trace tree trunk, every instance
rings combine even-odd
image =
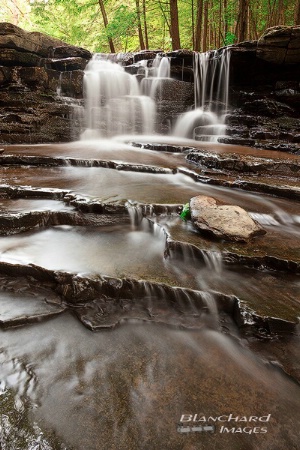
[[[268,0],[268,4],[269,8],[268,9],[267,24],[267,28],[274,26],[276,24],[275,13],[276,0],[272,2],[271,0]]]
[[[198,0],[197,5],[197,15],[196,22],[195,41],[195,46],[194,50],[196,51],[200,51],[201,44],[202,30],[202,26],[203,6],[203,0]]]
[[[147,22],[146,13],[146,0],[143,0],[143,15],[144,29],[145,41],[145,45],[146,49],[149,49],[148,32]]]
[[[227,13],[228,15],[227,8],[227,0],[224,0],[223,10],[224,20],[224,43],[225,45],[225,40],[227,36],[228,30],[228,22]]]
[[[280,25],[285,25],[285,21],[284,6],[284,1],[282,0],[278,0],[278,17],[277,24]]]
[[[178,13],[178,9],[177,0],[170,0],[170,32],[172,43],[172,50],[175,50],[180,49],[180,43],[179,26]]]
[[[222,0],[219,0],[219,16],[218,33],[218,48],[222,47],[221,46],[222,28]]]
[[[295,8],[294,25],[300,25],[300,0],[297,0],[296,3]]]
[[[103,19],[105,29],[106,27],[107,29],[108,21],[107,16],[103,0],[98,0],[99,4]],[[109,45],[111,53],[116,53],[115,50],[115,48],[113,42],[111,38],[108,38]]]
[[[259,36],[258,35],[257,27],[257,23],[256,19],[258,18],[255,18],[253,12],[251,8],[249,8],[250,25],[251,25],[250,29],[249,30],[249,38],[252,39],[257,40]]]
[[[202,51],[205,52],[207,51],[207,42],[208,24],[208,0],[203,0],[205,1],[204,6],[204,15],[203,34],[203,40]]]
[[[194,50],[195,46],[195,25],[194,8],[194,0],[191,0],[191,10],[192,22],[191,26],[192,36],[192,47]]]
[[[145,49],[145,45],[143,35],[141,23],[140,5],[139,0],[136,0],[136,9],[138,28],[139,39],[140,45],[140,49],[143,50]]]
[[[239,3],[239,12],[237,26],[237,31],[238,41],[241,42],[246,40],[247,38],[248,24],[248,16],[249,0],[240,0]]]

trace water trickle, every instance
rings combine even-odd
[[[141,228],[141,226],[144,216],[142,208],[140,205],[136,205],[130,202],[127,202],[125,206],[127,208],[131,223],[131,226],[132,230],[137,230]]]
[[[201,252],[203,256],[204,261],[207,267],[214,272],[219,275],[221,274],[223,265],[222,262],[222,253],[218,251],[213,251],[201,250]]]
[[[58,97],[61,97],[62,93],[62,72],[60,72],[58,83],[56,91]]]
[[[158,78],[170,78],[170,62],[168,57],[163,57],[157,54],[153,62],[153,66],[152,66],[155,70],[154,75]]]
[[[215,111],[218,117],[219,116],[227,111],[228,105],[229,70],[230,56],[230,52],[226,47],[224,50],[201,53],[194,53],[194,73],[195,81],[194,83],[195,107],[199,107],[206,108],[210,111]]]

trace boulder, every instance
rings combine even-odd
[[[276,64],[295,64],[300,63],[300,26],[291,27],[281,26],[278,26],[267,29],[258,41],[257,46],[257,57],[269,62]]]
[[[26,52],[33,53],[39,56],[48,58],[73,57],[77,57],[84,58],[88,60],[92,57],[89,51],[82,48],[67,44],[60,40],[39,32],[28,32],[12,24],[4,22],[5,23],[0,23],[0,48],[13,49],[22,52]]]
[[[195,227],[198,231],[206,233],[218,238],[232,241],[247,242],[255,236],[265,234],[265,230],[255,221],[254,221],[244,209],[238,206],[232,205],[218,205],[216,199],[209,197],[200,195],[192,198],[190,202],[191,219]]]
[[[251,113],[257,115],[261,115],[271,117],[288,116],[292,116],[296,113],[292,108],[284,103],[275,100],[263,98],[262,99],[258,99],[244,103],[242,107],[243,111],[247,113]]]

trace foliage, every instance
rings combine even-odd
[[[236,43],[236,38],[235,34],[234,34],[231,32],[226,32],[225,39],[225,45],[230,45],[234,43],[235,41]]]
[[[121,48],[127,51],[128,44],[128,40],[131,39],[131,50],[134,39],[131,38],[136,37],[136,15],[135,11],[129,10],[131,9],[123,4],[117,7],[106,29],[107,37],[113,39],[115,43],[117,43],[119,48]],[[138,47],[138,42],[136,42],[136,46]]]
[[[180,214],[180,218],[184,221],[186,221],[190,219],[191,217],[190,207],[189,203],[186,203],[183,207],[183,208]]]
[[[141,45],[139,39],[137,5],[139,5],[139,13],[142,33],[145,38],[146,30],[150,48],[161,48],[165,50],[171,50],[170,30],[172,26],[172,16],[170,12],[170,0],[126,0],[122,2],[118,0],[103,0],[108,24],[105,27],[98,0],[0,0],[0,20],[11,22],[30,31],[41,31],[75,45],[79,45],[94,51],[109,51],[108,39],[112,40],[117,51],[138,51]],[[182,48],[194,49],[196,34],[200,43],[201,50],[205,51],[210,48],[215,48],[234,43],[242,38],[251,39],[257,39],[267,27],[278,25],[294,25],[299,21],[300,11],[299,0],[178,0],[178,6],[180,40]],[[201,10],[200,23],[196,26],[197,9]]]

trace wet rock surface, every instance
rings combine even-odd
[[[85,49],[69,45],[59,40],[38,32],[27,32],[18,27],[8,23],[0,23],[0,46],[1,50],[0,65],[0,86],[1,98],[0,102],[2,110],[0,121],[1,143],[29,142],[33,143],[44,142],[63,142],[72,139],[71,117],[76,107],[80,105],[75,99],[82,98],[82,88],[83,70],[91,57],[91,53]],[[65,96],[65,99],[58,97],[58,93]],[[68,101],[68,96],[73,99]]]
[[[277,64],[292,64],[299,63],[300,43],[300,27],[289,27],[277,26],[267,30],[260,38],[258,41],[258,46],[257,53],[258,57],[266,61]]]
[[[37,446],[53,450],[100,450],[108,448],[138,450],[198,448],[274,448],[296,448],[299,440],[297,429],[299,405],[299,236],[300,210],[299,169],[298,64],[278,64],[258,57],[258,49],[263,47],[268,59],[270,45],[278,46],[280,29],[268,44],[246,43],[232,47],[231,102],[236,109],[227,119],[229,142],[274,149],[270,152],[220,144],[138,142],[135,147],[119,147],[116,142],[57,146],[4,146],[0,159],[2,170],[0,193],[0,359],[1,427],[0,445],[9,450]],[[2,143],[68,141],[72,134],[69,126],[74,105],[81,108],[82,67],[89,56],[85,51],[37,35],[23,48],[24,33],[10,26],[3,26],[3,64],[0,68],[1,105],[3,113],[0,123]],[[197,194],[216,199],[217,205],[231,204],[243,209],[268,232],[263,236],[255,236],[249,243],[215,239],[195,233],[189,221],[184,224],[178,216],[184,204]],[[171,53],[171,70],[176,81],[168,83],[161,106],[162,132],[169,128],[172,117],[191,102],[192,52],[181,51]],[[240,430],[222,433],[222,423],[214,422],[214,433],[182,433],[178,431],[181,414],[227,416],[243,416],[243,422],[226,421],[224,425]],[[152,60],[156,52],[125,55],[131,65],[142,59]],[[258,432],[249,416],[271,418],[265,424],[267,432]],[[57,102],[57,91],[74,99]],[[172,85],[182,95],[177,102],[172,97]],[[246,425],[252,434],[241,431]]]
[[[196,229],[201,232],[213,235],[215,237],[222,239],[235,241],[246,242],[250,240],[255,236],[262,235],[266,233],[264,229],[252,219],[244,209],[234,205],[218,205],[215,199],[211,197],[198,196],[192,198],[190,201],[191,219]]]
[[[295,423],[298,419],[298,396],[299,388],[288,375],[288,362],[284,370],[258,358],[254,359],[246,340],[240,341],[226,332],[221,336],[212,330],[192,331],[173,329],[153,324],[127,324],[111,332],[101,333],[92,333],[81,326],[68,314],[51,321],[19,330],[18,335],[12,330],[2,334],[7,351],[3,356],[14,360],[14,365],[4,363],[3,372],[6,378],[21,372],[22,380],[9,391],[5,391],[5,398],[26,392],[31,402],[38,403],[37,411],[33,411],[34,418],[38,416],[43,431],[42,442],[47,438],[52,443],[43,427],[53,429],[59,438],[55,448],[103,450],[103,442],[111,448],[116,446],[122,450],[143,448],[147,449],[160,448],[179,450],[187,446],[199,447],[199,441],[207,448],[216,448],[221,444],[224,448],[247,447],[273,446],[275,437],[278,450],[297,445]],[[231,429],[239,426],[254,429],[253,422],[249,422],[249,416],[264,417],[258,425],[267,427],[267,433],[221,433],[222,422],[215,423],[215,433],[178,433],[177,426],[184,411],[198,411],[200,397],[202,406],[200,414],[207,417],[232,416],[246,418],[246,422],[226,421],[224,425]],[[223,326],[234,335],[234,328],[229,321],[223,320]],[[11,436],[15,437],[16,431],[11,427]],[[48,414],[56,411],[51,421]],[[269,356],[274,358],[277,351],[273,351]],[[13,414],[8,416],[14,425]],[[37,336],[35,340],[30,339],[33,333]],[[120,433],[127,438],[119,440]],[[32,387],[32,391],[25,389],[28,385]],[[59,356],[68,354],[68,359]]]
[[[102,197],[96,198],[67,190],[59,189],[51,183],[51,188],[2,185],[0,190],[2,197],[2,210],[0,219],[2,236],[17,235],[21,236],[24,231],[34,230],[65,226],[86,229],[98,229],[101,233],[101,227],[121,225],[125,226],[129,223],[128,208],[134,212],[133,225],[138,228],[143,217],[176,216],[180,210],[180,204],[169,205],[165,203],[150,204],[129,201],[126,205],[126,200],[111,203],[103,201]],[[265,268],[293,273],[297,273],[299,269],[299,256],[293,242],[293,236],[289,239],[276,234],[273,230],[268,228],[266,236],[256,237],[254,248],[252,244],[230,245],[222,244],[220,248],[223,261],[229,267],[240,263],[246,267]],[[1,161],[8,168],[11,164],[17,167],[26,164],[46,165],[77,164],[83,165],[86,172],[91,164],[99,171],[101,167],[107,170],[123,170],[131,172],[149,170],[158,175],[162,173],[173,176],[177,173],[174,166],[170,172],[166,167],[162,172],[159,166],[153,165],[154,158],[150,167],[125,163],[120,164],[111,161],[95,160],[72,159],[45,155],[45,148],[41,147],[42,154],[36,154],[33,147],[31,156],[27,156],[25,151],[20,146],[20,154],[15,148],[10,155],[7,147]],[[208,251],[210,245],[209,241],[202,240],[193,235],[186,235],[182,238],[175,233],[173,227],[170,235],[166,227],[164,239],[165,243],[160,248],[161,256],[165,251],[165,257],[171,254],[179,256],[186,252],[181,245],[186,245],[193,253],[197,247],[199,251],[199,260],[204,262],[202,250]],[[178,165],[182,164],[185,158],[198,164],[202,157],[208,160],[217,160],[216,155],[207,149],[198,151],[189,147],[168,145],[167,151],[184,153],[175,157]],[[131,311],[127,316],[133,319],[135,313],[144,320],[149,320],[149,313],[145,305],[141,306],[141,310],[137,310],[131,305],[120,315],[120,311],[116,313],[118,318],[110,322],[111,326],[123,320],[126,310]],[[289,156],[282,164],[279,174],[289,171],[298,175],[298,160],[296,156]],[[43,199],[61,200],[61,207],[50,205],[48,209],[45,204],[41,209],[34,207],[35,199]],[[217,205],[227,205],[222,197],[217,202],[214,198],[202,196],[207,202],[208,209],[225,208]],[[237,163],[236,171],[241,174],[244,168],[243,164],[238,165],[240,160],[240,155],[238,151],[229,155]],[[268,224],[276,223],[276,218],[262,215],[253,213],[252,217],[261,219]],[[271,161],[267,154],[263,154],[267,166],[274,168],[275,174],[279,163],[275,158]],[[181,168],[180,171],[197,180],[198,173]],[[90,322],[98,306],[96,304],[87,309]],[[258,164],[258,160],[243,156],[251,168]],[[86,292],[87,298],[98,303],[97,299],[89,288]],[[221,146],[220,161],[228,159],[228,153],[224,153]],[[152,148],[158,150],[165,150],[162,144],[152,144]],[[190,280],[185,287],[195,289],[196,284]],[[222,181],[222,175],[215,172],[215,182]],[[156,221],[152,219],[147,226],[150,231]],[[114,298],[115,294],[105,292],[104,297]],[[9,247],[8,255],[14,256],[14,250]],[[174,283],[172,276],[167,275],[170,285]],[[109,318],[109,313],[106,311],[104,324]],[[97,329],[97,321],[89,327]],[[22,203],[21,199],[28,198],[27,203]],[[162,276],[157,274],[157,280],[163,280]],[[155,320],[159,320],[159,314],[154,314]],[[263,232],[260,226],[255,231]],[[166,315],[162,311],[162,315],[167,322]],[[199,180],[203,179],[204,175],[199,175]],[[258,171],[263,173],[263,166]],[[267,324],[265,328],[272,329]],[[147,148],[145,144],[138,144],[143,146]],[[66,149],[66,154],[71,152]],[[130,153],[125,154],[130,158]],[[75,298],[73,293],[70,298]],[[145,296],[151,298],[151,294]],[[16,170],[14,174],[20,173]],[[40,153],[37,146],[37,153]],[[39,172],[29,172],[33,174]],[[291,192],[291,188],[287,189]]]
[[[53,291],[53,284],[45,283],[41,286],[37,286],[37,281],[33,278],[20,277],[16,278],[11,277],[1,276],[0,305],[0,327],[5,328],[22,326],[36,322],[40,322],[52,318],[66,310],[62,303],[61,298]]]
[[[241,139],[245,139],[244,143],[247,145],[292,153],[299,153],[299,145],[295,144],[294,136],[299,134],[299,109],[298,105],[299,89],[299,69],[300,53],[296,43],[299,41],[299,27],[286,28],[274,27],[267,31],[258,42],[249,47],[242,43],[232,48],[231,61],[231,105],[237,107],[232,109],[226,120],[228,125],[236,127],[228,130],[231,143],[242,144]],[[246,73],[243,69],[243,64],[246,64],[248,69]]]
[[[277,449],[296,446],[295,422],[298,409],[299,353],[299,247],[298,156],[288,154],[280,168],[278,152],[246,155],[245,148],[226,147],[221,145],[192,147],[186,145],[146,143],[141,146],[114,150],[82,145],[5,147],[1,159],[3,179],[0,188],[0,255],[1,409],[8,417],[2,438],[7,446],[25,448],[28,442],[52,449],[101,450],[108,447],[122,449],[178,449],[201,444],[208,448],[260,448],[262,443],[271,448],[276,437]],[[268,232],[245,243],[211,239],[197,233],[179,218],[183,203],[200,193],[209,205],[235,204],[243,208]],[[269,418],[266,434],[222,433],[223,422],[214,423],[214,433],[182,433],[178,431],[181,414],[227,415],[244,416],[242,426],[254,430],[250,416]],[[259,195],[236,189],[241,183],[260,186]],[[273,195],[265,196],[262,188],[265,175]],[[241,423],[225,422],[230,429]]]

